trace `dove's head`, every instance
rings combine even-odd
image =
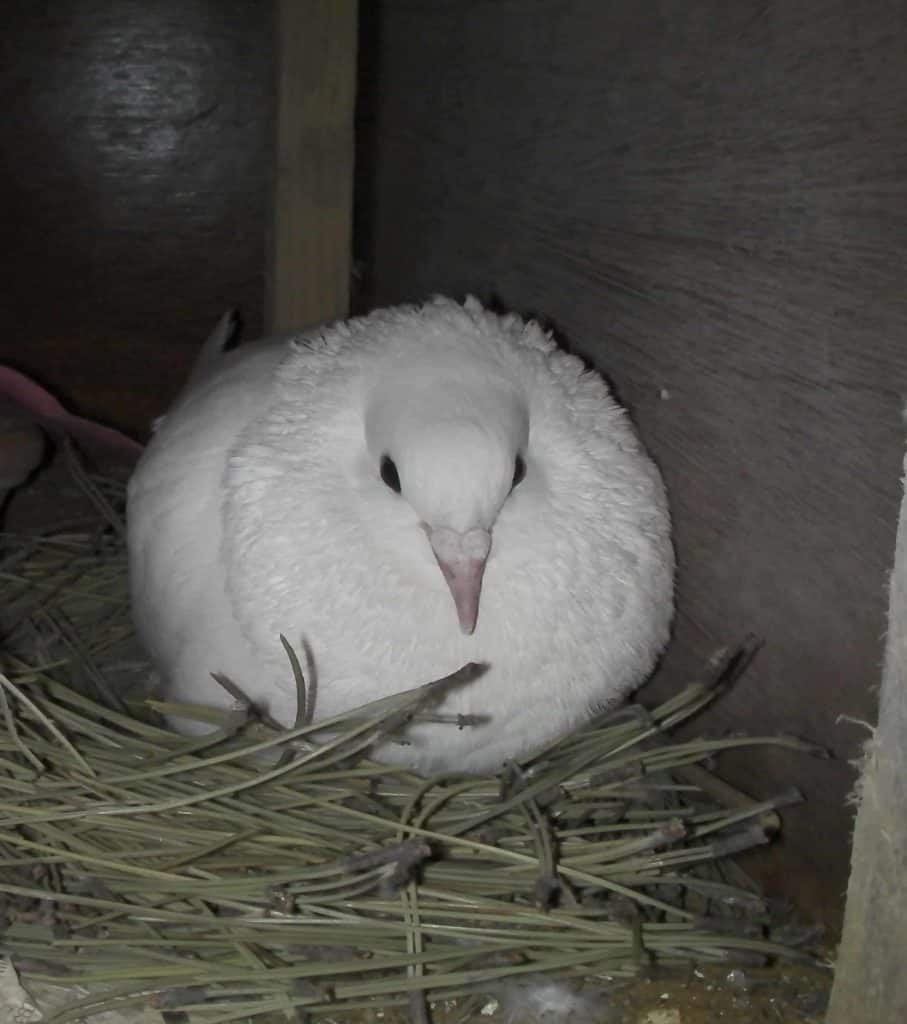
[[[375,387],[366,414],[366,441],[376,481],[409,505],[432,550],[452,596],[462,632],[471,634],[476,626],[483,575],[492,546],[494,525],[502,508],[526,474],[529,425],[526,403],[514,388],[495,378],[467,376],[455,369],[448,374],[433,374],[424,380],[415,372]]]

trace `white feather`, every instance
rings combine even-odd
[[[488,771],[579,724],[593,711],[621,699],[645,678],[667,639],[672,611],[673,559],[666,501],[660,476],[600,377],[560,350],[536,324],[489,313],[476,304],[437,299],[421,307],[397,307],[298,336],[239,348],[183,395],[161,423],[129,486],[129,521],[133,600],[137,626],[174,699],[224,705],[228,699],[209,675],[223,671],[284,724],[295,718],[295,686],[278,638],[283,632],[303,655],[319,719],[445,675],[469,661],[488,663],[486,674],[448,697],[442,711],[491,716],[486,726],[465,729],[425,724],[412,729],[412,745],[383,749],[380,756],[428,770],[449,766]],[[492,537],[474,634],[465,635],[423,526],[461,531],[490,528]],[[398,466],[403,492],[396,495],[379,477],[380,458],[387,453]],[[510,493],[517,453],[525,458],[526,479]]]
[[[495,992],[499,999],[500,1014],[498,1018],[501,1024],[617,1024],[614,1009],[607,1001],[603,991],[584,991],[569,982],[553,976],[540,976],[525,975],[510,978],[499,984]]]

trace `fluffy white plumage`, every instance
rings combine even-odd
[[[471,661],[488,664],[484,675],[448,695],[443,712],[490,716],[488,724],[470,729],[427,723],[411,729],[411,745],[383,748],[380,757],[430,771],[445,767],[489,771],[574,727],[642,682],[667,639],[672,611],[673,562],[668,513],[660,475],[600,377],[562,350],[535,324],[485,311],[477,302],[437,299],[421,307],[403,307],[212,356],[158,427],[130,482],[128,510],[133,602],[137,626],[172,699],[222,705],[229,699],[209,674],[224,672],[277,720],[291,725],[296,713],[296,691],[278,635],[283,633],[301,654],[314,694],[316,720],[443,676]]]

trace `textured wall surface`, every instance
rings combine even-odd
[[[59,0],[52,3],[5,0],[0,41],[0,101],[4,118],[0,141],[0,215],[5,243],[0,257],[1,359],[31,372],[87,414],[105,417],[140,434],[174,394],[201,341],[227,306],[240,305],[253,332],[260,329],[264,291],[265,237],[272,172],[272,4],[265,0]]]
[[[738,784],[761,796],[798,782],[810,802],[787,812],[783,853],[761,859],[769,883],[835,924],[846,883],[851,820],[844,803],[863,730],[838,716],[874,719],[884,626],[884,586],[894,547],[901,448],[900,402],[907,365],[907,296],[903,284],[907,239],[906,18],[902,3],[808,0],[800,3],[675,0],[646,4],[574,0],[511,2],[385,0],[365,23],[360,149],[360,250],[368,298],[381,303],[468,290],[548,320],[566,341],[607,371],[664,470],[673,501],[680,564],[679,621],[660,687],[695,666],[713,646],[754,629],[767,645],[745,680],[698,728],[796,733],[827,743],[837,756],[833,763],[755,750],[723,762]]]

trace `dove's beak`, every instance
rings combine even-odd
[[[473,633],[476,626],[482,581],[486,563],[491,546],[491,535],[489,531],[478,528],[460,533],[444,527],[427,531],[431,546],[452,595],[456,609],[461,630],[465,634]]]

